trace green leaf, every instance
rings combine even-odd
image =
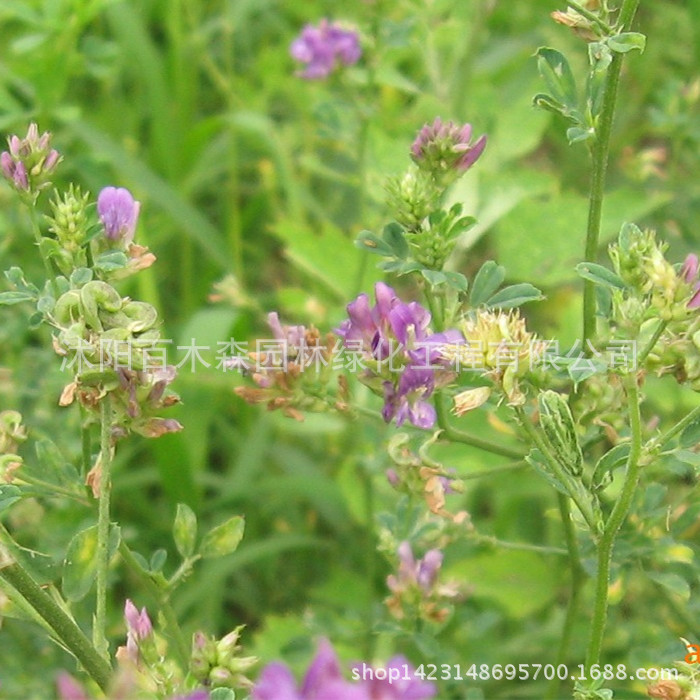
[[[72,287],[81,287],[85,284],[93,279],[93,273],[91,269],[84,267],[80,267],[75,269],[72,273],[70,277],[70,282]]]
[[[444,271],[443,273],[446,279],[448,286],[460,292],[467,292],[469,285],[467,278],[463,274],[452,271]]]
[[[681,447],[686,448],[692,447],[700,443],[700,417],[686,427],[681,434],[679,442]]]
[[[203,558],[211,558],[224,556],[235,551],[242,540],[245,524],[243,516],[234,516],[222,524],[209,531],[204,537],[199,552]]]
[[[679,575],[674,573],[646,572],[647,577],[683,600],[688,601],[690,597],[690,587],[687,581]]]
[[[177,550],[183,558],[189,558],[194,552],[197,534],[197,519],[195,514],[189,506],[180,502],[177,506],[176,514],[173,526],[173,535]]]
[[[635,32],[625,32],[608,38],[607,44],[612,51],[623,54],[633,50],[637,50],[641,53],[644,51],[646,43],[646,35]]]
[[[566,133],[567,139],[570,145],[583,142],[595,138],[595,130],[592,128],[584,128],[577,126],[567,129]]]
[[[524,459],[556,490],[565,495],[570,495],[566,488],[558,478],[552,473],[548,464],[543,454],[537,449],[533,448],[529,454]]]
[[[541,46],[536,53],[538,60],[538,69],[540,74],[545,81],[554,99],[569,108],[575,109],[577,105],[576,85],[573,73],[565,56],[555,49]]]
[[[624,289],[626,286],[624,282],[616,273],[601,265],[589,262],[582,262],[576,266],[576,270],[581,277],[596,284],[611,288]]]
[[[438,286],[444,284],[447,280],[445,274],[441,271],[435,270],[431,270],[426,268],[421,270],[421,274],[424,278],[433,287]]]
[[[402,260],[406,260],[409,254],[409,247],[406,241],[403,228],[396,222],[391,222],[384,227],[382,237],[395,256]]]
[[[234,690],[229,688],[220,687],[214,689],[208,694],[209,700],[236,700],[236,695]]]
[[[33,301],[36,299],[36,295],[25,291],[8,291],[6,292],[0,293],[0,305],[13,305],[28,301]]]
[[[390,244],[382,238],[370,231],[362,231],[355,240],[355,245],[356,247],[374,254],[389,257],[393,255],[393,251]]]
[[[611,474],[614,469],[624,464],[628,457],[630,450],[630,445],[627,443],[623,443],[612,448],[599,459],[593,471],[592,478],[592,484],[594,488],[599,489],[603,488],[609,484],[611,480]]]
[[[488,299],[485,305],[489,308],[500,308],[502,309],[515,308],[525,303],[545,299],[541,291],[529,283],[521,283],[506,287]]]
[[[17,486],[10,484],[2,484],[0,487],[0,512],[8,508],[22,498],[22,491]]]
[[[127,264],[128,260],[126,255],[121,251],[108,251],[98,256],[94,263],[94,269],[104,272],[109,272],[115,270],[124,268]]]
[[[472,289],[470,295],[470,304],[475,307],[482,305],[494,294],[504,281],[506,272],[504,267],[497,264],[495,261],[489,260],[484,263],[479,270],[473,282]]]
[[[161,571],[167,559],[167,551],[162,548],[158,548],[152,555],[149,563],[149,567],[150,571],[155,573]]]
[[[97,526],[94,525],[76,534],[69,543],[64,562],[63,571],[62,589],[65,596],[69,601],[75,602],[80,600],[88,594],[96,576],[97,554]],[[117,550],[121,536],[120,529],[116,526],[110,527],[108,548],[110,559]]]

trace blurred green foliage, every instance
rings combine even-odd
[[[177,415],[186,430],[154,442],[131,440],[118,451],[113,511],[130,546],[145,556],[162,547],[177,561],[170,531],[178,502],[188,503],[208,528],[235,514],[246,514],[245,539],[235,555],[202,563],[173,601],[189,633],[200,627],[219,634],[245,622],[244,644],[267,661],[279,655],[301,667],[308,659],[314,634],[332,637],[345,658],[379,657],[401,649],[417,663],[553,663],[567,592],[564,558],[467,541],[447,552],[446,568],[471,590],[436,641],[371,628],[380,615],[388,566],[377,550],[374,514],[395,509],[397,497],[385,482],[387,428],[363,418],[358,426],[335,416],[310,416],[303,424],[247,406],[232,393],[239,376],[216,367],[217,343],[264,335],[264,311],[278,309],[283,319],[331,328],[341,320],[345,304],[379,277],[373,261],[351,243],[361,229],[378,230],[385,218],[383,179],[404,169],[414,133],[437,115],[471,123],[490,138],[485,156],[453,193],[478,220],[452,258],[451,268],[471,275],[488,258],[505,265],[511,282],[534,281],[548,298],[529,312],[535,329],[567,346],[577,337],[579,284],[573,267],[582,255],[587,200],[588,160],[584,145],[567,146],[562,122],[530,105],[541,87],[533,54],[540,45],[552,45],[585,64],[585,43],[548,18],[563,2],[513,0],[377,0],[342,4],[328,0],[5,0],[0,2],[0,131],[23,133],[29,120],[54,133],[54,143],[66,156],[61,175],[96,193],[106,183],[130,188],[143,205],[138,240],[157,254],[158,262],[134,281],[134,294],[161,309],[173,350],[196,339],[211,367],[183,368],[176,384],[184,402]],[[657,228],[679,259],[698,246],[700,121],[700,5],[666,0],[642,5],[636,24],[649,37],[645,53],[627,60],[613,142],[602,238],[609,243],[624,220]],[[663,526],[669,503],[692,494],[698,465],[671,464],[672,477],[645,494],[642,515],[659,529],[640,530],[632,565],[617,572],[605,662],[635,666],[668,665],[680,656],[679,635],[700,640],[698,572],[690,566],[698,507],[692,506],[674,545]],[[63,381],[46,335],[29,331],[19,308],[4,309],[0,329],[0,406],[24,413],[34,446],[50,438],[64,462],[78,462],[78,414],[55,406]],[[504,540],[561,546],[554,495],[544,482],[525,471],[473,480],[449,505],[468,509],[479,532]],[[0,634],[0,698],[47,698],[52,673],[72,661],[23,622],[5,618]],[[356,24],[364,35],[365,60],[324,83],[298,79],[287,47],[305,23],[326,16]],[[48,581],[75,531],[91,523],[87,507],[58,501],[27,501],[3,515],[23,545],[41,550]],[[24,221],[7,186],[0,187],[0,268],[19,260],[29,273],[42,274]],[[445,684],[441,698],[542,698],[542,681]],[[504,464],[502,459],[462,446],[441,447],[438,456],[461,476]],[[150,604],[123,569],[113,570],[112,633],[120,636],[122,599]],[[650,383],[648,391],[659,414],[675,415],[692,402],[683,391]],[[495,416],[469,418],[475,432],[504,430]],[[586,634],[584,618],[574,630],[574,649],[582,649]],[[642,684],[619,697],[645,697]],[[376,408],[371,398],[360,393],[357,401]]]

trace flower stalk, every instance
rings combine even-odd
[[[616,52],[613,56],[608,71],[602,102],[601,112],[596,130],[596,136],[592,151],[592,166],[587,229],[585,249],[585,261],[595,262],[599,244],[604,193],[610,146],[610,140],[616,105],[621,69],[624,55]],[[595,284],[589,280],[584,280],[583,316],[583,347],[590,353],[588,341],[593,339],[596,332],[596,311]],[[620,12],[618,24],[621,31],[627,30],[633,21],[640,0],[624,0]]]
[[[109,537],[111,481],[110,471],[112,458],[111,436],[112,418],[111,401],[108,392],[100,401],[100,444],[101,448],[100,455],[99,498],[98,504],[96,598],[95,620],[93,634],[93,641],[96,647],[102,655],[108,658],[109,654],[109,649],[106,632],[107,581],[109,561]]]
[[[6,546],[0,542],[0,576],[22,596],[50,627],[57,637],[78,660],[86,671],[102,690],[107,690],[112,674],[111,666],[95,648],[77,625],[59,605],[37,584],[29,573],[12,555]]]

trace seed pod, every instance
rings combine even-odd
[[[540,423],[547,442],[554,455],[572,476],[578,477],[582,474],[583,466],[583,458],[571,412],[567,403],[562,395],[554,391],[548,390],[540,394],[538,399],[540,414]]]

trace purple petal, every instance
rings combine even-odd
[[[302,700],[302,697],[296,689],[294,678],[291,672],[284,664],[277,662],[272,662],[262,672],[258,681],[254,687],[251,694],[251,700]]]
[[[420,561],[418,567],[417,581],[419,586],[426,592],[431,589],[435,582],[443,560],[443,553],[437,549],[430,549]]]
[[[681,270],[681,276],[686,282],[690,283],[694,281],[698,273],[699,263],[698,256],[691,253],[686,257]]]
[[[320,690],[329,683],[342,680],[340,665],[334,650],[328,640],[322,639],[319,643],[316,655],[310,665],[304,678],[301,690],[301,694],[304,699],[317,697]]]
[[[437,417],[435,409],[431,403],[420,400],[414,403],[412,407],[409,408],[409,419],[414,426],[427,430],[432,428],[436,424]]]

